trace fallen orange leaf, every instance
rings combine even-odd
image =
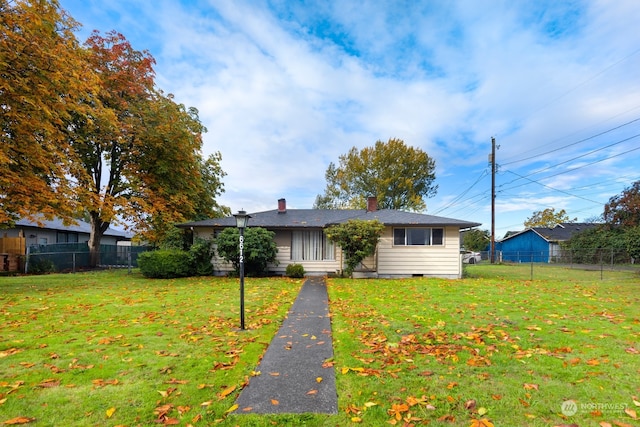
[[[17,417],[3,422],[3,424],[8,425],[13,425],[31,423],[29,422],[35,421],[35,418],[21,417]]]
[[[271,399],[271,404],[274,405],[279,405],[279,401],[275,399]]]
[[[228,387],[218,394],[219,398],[222,399],[223,399],[231,393],[236,389],[236,385],[234,385],[229,387]]]

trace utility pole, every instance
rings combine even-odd
[[[491,174],[492,178],[491,183],[491,229],[490,252],[490,260],[491,264],[495,264],[495,196],[495,185],[496,163],[496,149],[495,138],[493,137],[491,138],[492,144],[492,151],[490,156],[491,168]]]

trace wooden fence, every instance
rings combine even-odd
[[[5,233],[4,237],[0,237],[0,271],[16,272],[20,270],[20,256],[26,255],[26,240],[21,231],[18,237],[8,237],[6,233]]]
[[[8,237],[5,232],[4,237],[0,237],[0,253],[5,254],[22,255],[26,255],[26,240],[21,231],[19,237]]]

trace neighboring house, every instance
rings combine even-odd
[[[90,233],[90,224],[86,222],[78,220],[76,225],[65,226],[61,219],[47,220],[41,220],[42,226],[39,226],[37,222],[24,219],[19,219],[13,228],[0,230],[0,234],[9,237],[19,237],[21,232],[26,241],[26,247],[38,245],[44,245],[60,243],[83,243],[88,242]],[[121,241],[131,241],[131,236],[129,233],[109,228],[104,234],[101,241],[102,245],[115,245]]]
[[[597,225],[590,223],[561,223],[552,228],[540,227],[534,227],[526,229],[520,232],[509,234],[499,242],[496,242],[496,250],[501,251],[501,260],[512,262],[556,262],[562,257],[561,243],[568,240],[575,234]]]
[[[345,264],[341,250],[327,239],[323,231],[327,227],[354,219],[370,220],[377,219],[386,226],[374,256],[365,260],[353,276],[386,277],[428,276],[451,278],[461,278],[462,270],[460,251],[460,230],[479,226],[479,223],[416,213],[385,209],[377,210],[376,198],[368,198],[368,209],[354,210],[328,209],[287,209],[285,199],[278,200],[278,209],[250,214],[248,227],[261,227],[274,232],[278,251],[277,258],[279,265],[270,266],[270,272],[283,275],[288,264],[302,264],[308,275],[340,274]],[[210,239],[223,229],[237,226],[233,216],[181,224],[180,227],[192,229],[195,237]],[[231,265],[215,257],[213,261],[216,274],[224,275],[233,269]]]

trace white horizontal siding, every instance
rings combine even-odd
[[[444,244],[440,246],[393,246],[392,227],[387,227],[384,232],[378,244],[376,256],[365,259],[364,265],[369,268],[377,269],[377,275],[381,277],[390,276],[405,276],[418,275],[438,277],[456,278],[461,277],[460,246],[460,236],[458,227],[445,227]],[[308,274],[334,274],[342,270],[342,256],[340,248],[336,249],[335,260],[321,261],[291,261],[291,232],[287,230],[276,231],[275,239],[278,249],[277,258],[279,265],[269,265],[269,271],[278,274],[284,274],[288,264],[297,263],[302,265]],[[232,271],[232,265],[215,257],[212,261],[217,274],[225,274]],[[213,238],[213,228],[201,228],[193,231],[197,237],[206,238]]]
[[[378,276],[384,276],[419,275],[451,278],[460,277],[461,270],[460,261],[459,229],[455,227],[445,227],[444,244],[440,246],[393,246],[392,228],[388,227],[385,231],[378,245]]]

